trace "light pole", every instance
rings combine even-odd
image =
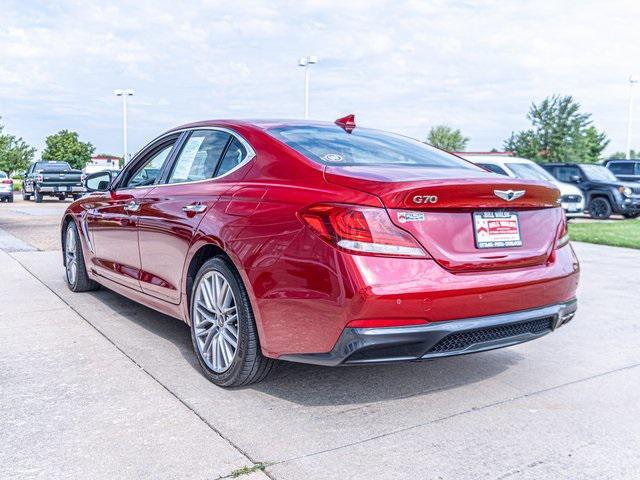
[[[122,97],[123,103],[123,156],[124,164],[126,164],[128,160],[127,141],[127,96],[133,96],[135,92],[133,89],[117,89],[113,91],[114,95]]]
[[[633,87],[635,83],[638,83],[638,79],[633,76],[629,76],[629,92],[628,115],[627,137],[626,154],[626,158],[629,159],[631,158],[630,154],[631,150],[631,141],[632,123],[633,101]]]
[[[310,55],[305,57],[299,58],[298,65],[305,68],[305,99],[304,118],[308,120],[309,110],[309,66],[318,62],[318,57]]]

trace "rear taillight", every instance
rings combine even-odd
[[[2,181],[0,183],[5,184],[13,184],[13,180],[11,179],[2,179]]]
[[[562,210],[562,215],[560,224],[558,230],[556,241],[556,249],[560,248],[568,244],[569,242],[568,222],[564,210]]]
[[[36,179],[36,183],[42,183],[43,181],[43,175],[37,175]]]
[[[353,253],[388,256],[395,256],[419,258],[428,258],[427,254],[412,236],[392,223],[386,211],[380,208],[338,204],[318,204],[307,208],[300,213],[301,219],[317,234],[325,241],[343,250]]]

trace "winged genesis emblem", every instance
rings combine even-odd
[[[509,190],[493,190],[494,194],[500,198],[501,198],[507,201],[511,201],[520,198],[525,195],[526,191],[524,190],[517,191]]]

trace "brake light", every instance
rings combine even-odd
[[[13,180],[11,179],[3,179],[0,183],[5,184],[13,184]]]
[[[379,208],[337,204],[318,204],[307,208],[300,213],[301,219],[317,234],[328,243],[348,252],[363,254],[420,258],[428,258],[427,254],[412,236],[392,223],[385,209]]]
[[[36,179],[36,183],[42,183],[43,181],[43,175],[37,175]]]
[[[568,221],[565,213],[562,209],[562,216],[560,224],[558,230],[556,241],[556,249],[560,248],[568,244],[569,242]]]

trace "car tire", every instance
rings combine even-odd
[[[99,288],[99,284],[89,278],[86,269],[83,252],[77,228],[74,221],[70,221],[66,227],[64,241],[63,245],[65,270],[65,277],[67,285],[72,292],[82,292],[95,290]]]
[[[73,201],[75,201],[81,198],[83,196],[80,194],[73,194],[72,199],[73,197]]]
[[[36,190],[34,190],[34,198],[36,203],[41,203],[43,200],[43,194],[40,192]]]
[[[238,272],[226,258],[218,255],[204,263],[195,278],[191,292],[190,307],[191,333],[194,352],[205,375],[211,382],[223,387],[236,387],[258,382],[266,378],[272,371],[277,362],[262,355],[261,349],[254,317],[247,291]]]
[[[28,201],[31,199],[31,195],[24,190],[23,190],[22,194],[23,196],[23,200]]]
[[[595,197],[590,201],[589,206],[589,213],[591,218],[598,219],[607,219],[611,216],[612,212],[612,207],[610,203],[607,198],[601,197]]]
[[[7,201],[9,202],[7,203],[13,203],[14,201],[14,197],[12,194],[11,196],[9,196]]]
[[[59,195],[58,198],[60,201],[64,201],[66,199],[66,195]]]
[[[637,213],[623,213],[623,217],[627,219],[634,219],[640,217],[640,212],[635,212]]]

